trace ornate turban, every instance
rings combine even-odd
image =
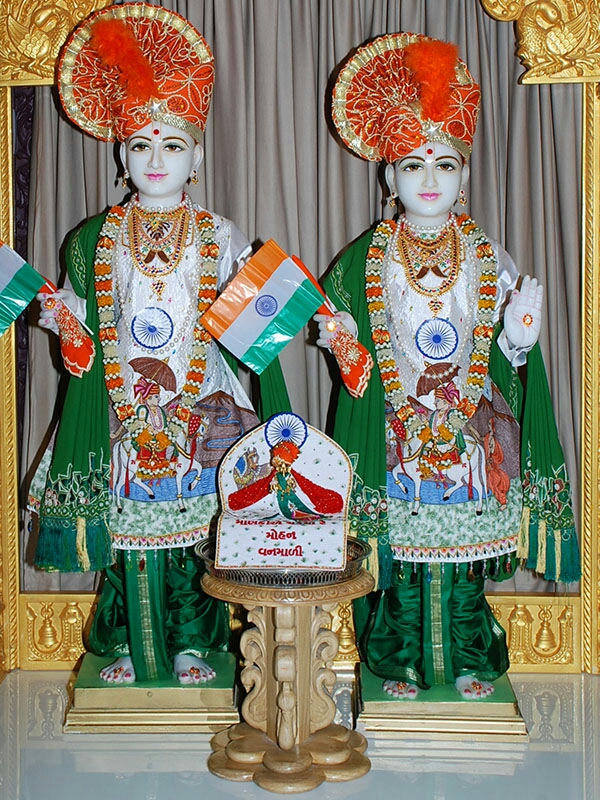
[[[92,14],[71,33],[62,50],[58,66],[58,83],[61,102],[66,113],[75,124],[98,139],[123,141],[152,120],[164,122],[185,131],[197,140],[201,138],[209,110],[214,80],[214,63],[212,53],[200,33],[181,15],[157,6],[141,3],[128,3],[106,8]]]
[[[458,151],[466,159],[470,154],[480,103],[480,90],[458,53],[456,45],[409,32],[380,36],[356,51],[343,66],[333,87],[332,116],[339,134],[348,147],[366,160],[394,162],[427,142],[440,142]]]
[[[278,457],[286,463],[291,464],[297,459],[301,451],[299,447],[294,442],[287,440],[283,440],[275,445],[271,450],[271,456]]]

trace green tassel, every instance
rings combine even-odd
[[[547,535],[546,566],[544,575],[547,580],[553,581],[557,580],[556,548],[555,547],[557,532],[560,536],[560,532],[552,530],[548,530]]]
[[[529,528],[529,550],[526,562],[527,568],[535,570],[538,558],[538,523],[536,514],[531,514]]]
[[[39,538],[35,555],[36,566],[47,571],[74,572],[99,571],[112,564],[114,560],[109,532],[103,520],[87,521],[85,529],[85,558],[82,558],[81,541],[78,546],[77,526],[69,521],[45,517],[41,521]]]
[[[560,573],[557,580],[561,582],[570,583],[579,581],[581,577],[581,572],[579,550],[576,531],[574,527],[570,527],[561,530],[560,534],[561,538],[560,546],[561,550],[561,564]]]
[[[569,583],[577,582],[581,576],[579,549],[576,532],[574,526],[570,526],[556,530],[547,530],[546,561],[545,569],[543,574],[545,579],[549,581]],[[538,515],[531,512],[529,530],[529,551],[526,563],[526,567],[536,571],[538,556]],[[557,537],[560,537],[559,549],[560,555],[560,564],[557,564]]]
[[[390,588],[392,581],[394,562],[392,551],[388,543],[379,542],[377,547],[378,567],[378,589],[383,590]]]

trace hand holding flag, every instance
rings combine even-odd
[[[16,252],[0,240],[0,335],[4,333],[8,328],[33,300],[38,293],[51,294],[56,293],[56,287],[39,273]],[[95,354],[95,347],[91,338],[77,318],[60,300],[50,297],[44,302],[56,304],[56,318],[59,334],[62,357],[66,367],[71,374],[80,376],[91,368]]]
[[[259,375],[315,313],[326,316],[329,320],[327,324],[334,333],[331,339],[331,349],[339,363],[342,377],[350,393],[362,397],[374,364],[371,355],[335,318],[336,310],[306,266],[295,256],[289,256],[272,240],[268,240],[250,259],[202,317],[202,324],[219,342]]]
[[[369,381],[373,366],[373,358],[367,349],[358,341],[356,324],[351,315],[346,312],[336,312],[332,305],[334,315],[317,313],[314,318],[319,325],[319,337],[316,343],[320,346],[329,349],[335,357],[340,370],[340,375],[350,395],[356,398],[362,397]]]
[[[366,348],[357,340],[356,333],[349,331],[345,324],[346,321],[351,322],[355,329],[356,325],[351,315],[346,312],[338,312],[330,299],[326,296],[314,277],[296,256],[292,256],[293,261],[302,269],[324,297],[324,304],[318,309],[314,319],[325,321],[324,328],[327,333],[327,339],[325,343],[317,339],[317,345],[328,346],[338,362],[341,377],[349,393],[354,397],[362,397],[368,384],[374,363],[372,357]]]
[[[326,310],[327,299],[321,287],[299,259],[287,255],[273,240],[269,240],[253,255],[203,316],[201,322],[211,335],[259,375],[285,346],[303,327],[318,309]]]
[[[95,345],[91,337],[91,331],[78,318],[75,314],[61,298],[61,294],[66,291],[58,289],[48,280],[41,290],[39,298],[43,308],[52,311],[60,343],[61,353],[65,367],[72,375],[79,377],[90,370],[95,356]]]

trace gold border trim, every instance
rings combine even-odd
[[[597,671],[600,660],[600,643],[598,639],[598,605],[600,572],[598,566],[599,505],[598,500],[598,463],[600,455],[600,429],[598,415],[600,396],[599,352],[600,292],[598,277],[599,247],[598,221],[600,217],[598,182],[600,178],[600,85],[586,85],[584,93],[583,118],[583,203],[582,212],[583,228],[582,305],[582,370],[581,499],[581,533],[582,569],[581,592],[582,614],[582,648],[583,670],[588,673]]]
[[[18,482],[16,412],[16,375],[14,331],[12,327],[0,337],[0,390],[4,408],[0,417],[0,670],[10,671],[18,666],[17,644],[19,636],[17,602],[20,588],[18,554]],[[11,88],[0,87],[0,130],[6,134],[0,137],[0,197],[11,197],[13,177],[12,160],[12,119]],[[0,239],[12,244],[13,220],[12,203],[0,203]]]

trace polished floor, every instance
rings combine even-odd
[[[325,783],[311,792],[298,795],[315,800],[353,798],[375,800],[521,800],[600,800],[600,676],[526,675],[511,674],[511,681],[529,732],[527,741],[481,742],[471,738],[423,741],[367,735],[372,769],[365,777],[345,783]],[[0,686],[0,800],[218,800],[222,798],[262,799],[277,796],[250,783],[235,783],[212,776],[205,765],[210,751],[210,735],[136,735],[64,734],[61,726],[67,700],[65,673],[14,672],[6,676]]]

